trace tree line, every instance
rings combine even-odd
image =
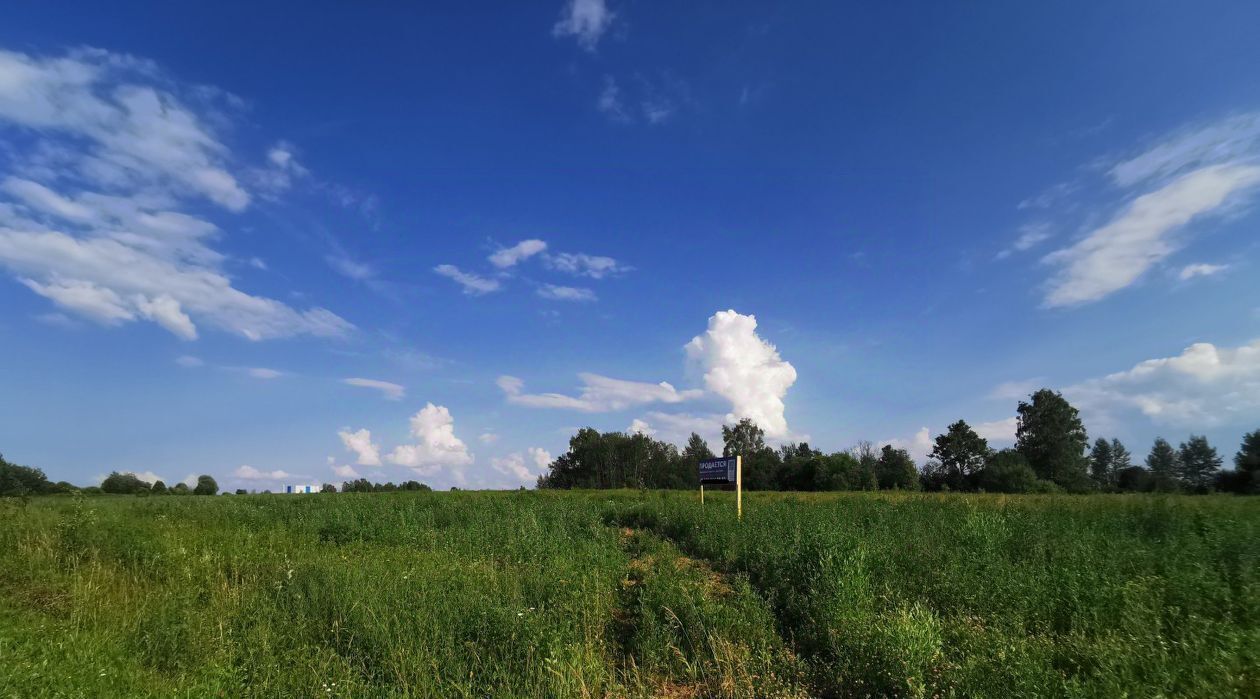
[[[752,490],[818,491],[887,489],[1013,493],[1046,492],[1205,492],[1260,493],[1260,429],[1246,434],[1229,470],[1223,468],[1223,459],[1204,436],[1193,435],[1176,447],[1158,437],[1143,463],[1136,463],[1128,449],[1117,439],[1098,438],[1091,444],[1078,412],[1060,393],[1044,388],[1018,404],[1015,447],[995,450],[962,419],[936,437],[927,461],[920,468],[905,449],[862,442],[848,450],[826,454],[803,443],[789,443],[774,449],[766,444],[763,430],[747,418],[722,429],[722,456],[742,456],[744,488]],[[584,427],[570,439],[569,450],[554,460],[538,482],[539,488],[619,488],[676,489],[698,487],[698,461],[715,456],[703,438],[693,432],[683,449],[640,433],[605,432]]]
[[[212,476],[204,474],[197,477],[194,486],[181,482],[169,487],[160,479],[149,482],[133,474],[114,471],[104,478],[99,486],[79,487],[65,481],[51,482],[41,469],[10,463],[0,454],[0,497],[21,497],[65,494],[102,495],[107,494],[144,496],[185,495],[216,495],[220,493],[219,485]],[[409,480],[397,485],[392,482],[377,483],[362,478],[341,483],[340,492],[369,492],[432,491],[429,486],[414,480]],[[338,487],[329,483],[323,483],[320,489],[320,493],[337,493]],[[223,495],[244,495],[250,492],[245,489],[237,489],[233,492],[223,491]],[[264,489],[263,494],[272,492]]]

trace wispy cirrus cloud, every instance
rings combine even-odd
[[[1094,163],[1090,170],[1102,176],[1099,182],[1074,181],[1057,185],[1038,197],[1021,203],[1021,208],[1038,208],[1036,226],[1047,225],[1048,216],[1073,216],[1078,208],[1084,210],[1083,236],[1045,256],[1042,261],[1056,269],[1044,288],[1044,307],[1070,307],[1096,302],[1139,282],[1152,269],[1192,242],[1195,229],[1212,218],[1219,219],[1251,203],[1260,191],[1260,111],[1188,126],[1156,140],[1134,155]],[[1101,194],[1104,201],[1082,206],[1081,197]],[[1017,245],[998,255],[1003,257],[1019,249]]]
[[[354,377],[342,379],[341,382],[346,385],[377,390],[388,400],[401,400],[405,395],[405,387],[399,384],[380,380]]]
[[[472,296],[479,296],[498,291],[503,287],[498,280],[463,271],[454,265],[442,264],[434,268],[434,272],[459,284],[465,294]]]
[[[651,383],[622,380],[591,373],[580,373],[579,377],[583,384],[579,394],[574,396],[557,393],[530,394],[524,392],[524,382],[519,378],[507,375],[499,377],[497,383],[510,404],[539,408],[571,409],[586,412],[608,412],[651,403],[677,403],[703,396],[703,390],[693,389],[680,391],[667,382]]]
[[[354,327],[324,308],[297,310],[282,302],[241,292],[221,269],[225,257],[210,245],[223,234],[217,225],[189,211],[203,200],[230,214],[248,209],[253,197],[228,164],[238,160],[214,130],[234,109],[220,91],[185,89],[150,62],[97,49],[79,49],[52,58],[0,50],[0,128],[23,136],[10,141],[14,171],[0,183],[0,265],[35,293],[68,312],[108,326],[148,320],[185,340],[196,339],[203,324],[256,340],[303,335],[342,336]]]

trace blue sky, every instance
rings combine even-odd
[[[989,3],[843,7],[839,4],[559,2],[431,8],[400,4],[89,4],[71,11],[46,3],[14,3],[0,26],[0,341],[0,449],[9,460],[43,467],[52,478],[87,483],[114,468],[176,480],[208,471],[226,487],[272,488],[287,482],[420,479],[435,486],[508,487],[531,482],[577,426],[646,431],[679,442],[694,428],[715,442],[722,421],[754,416],[777,441],[802,439],[830,451],[864,440],[902,444],[922,459],[928,438],[963,417],[999,446],[1010,444],[1016,401],[1041,385],[1061,390],[1081,409],[1091,436],[1119,437],[1141,456],[1155,437],[1206,433],[1228,457],[1245,431],[1260,427],[1260,214],[1259,7],[1252,3]]]

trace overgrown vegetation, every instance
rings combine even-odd
[[[7,696],[392,696],[431,697],[1256,696],[1260,688],[1260,499],[1153,495],[1027,496],[891,493],[745,495],[743,523],[735,522],[731,493],[713,493],[702,508],[693,493],[619,491],[318,495],[301,496],[41,498],[0,504],[0,694]]]

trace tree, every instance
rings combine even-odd
[[[714,454],[710,449],[706,441],[696,432],[692,432],[685,448],[682,453],[683,458],[690,464],[698,466],[698,462],[702,460],[714,458]]]
[[[37,468],[22,466],[8,462],[0,454],[0,496],[22,496],[48,493],[57,490],[48,480],[43,471]]]
[[[756,425],[753,421],[747,418],[743,418],[734,426],[722,425],[722,430],[724,446],[723,455],[728,456],[743,455],[745,456],[759,452],[767,448],[764,441],[764,430]]]
[[[193,495],[213,495],[217,494],[219,488],[214,478],[209,475],[204,474],[197,477],[197,484],[193,490]]]
[[[190,494],[190,488],[186,483],[180,482],[171,488],[171,493],[174,495],[186,495]]]
[[[861,467],[859,462],[852,454],[845,452],[838,452],[821,457],[815,473],[815,479],[814,490],[823,491],[835,491],[856,489],[860,482],[859,474]]]
[[[1112,482],[1114,470],[1114,456],[1111,443],[1100,436],[1095,442],[1089,457],[1090,467],[1090,475],[1099,486],[1109,486]]]
[[[1176,491],[1179,487],[1178,478],[1178,473],[1180,469],[1178,454],[1168,442],[1161,437],[1157,437],[1145,462],[1150,473],[1152,489],[1164,492]]]
[[[1004,449],[991,455],[983,469],[977,475],[974,482],[986,492],[1007,493],[1023,493],[1032,492],[1037,489],[1038,479],[1023,454],[1013,449]]]
[[[320,493],[336,493],[337,491],[336,487],[329,483],[324,483],[321,488]]]
[[[1128,466],[1116,472],[1116,487],[1123,492],[1149,492],[1155,488],[1155,483],[1150,471],[1140,466]]]
[[[868,441],[860,441],[849,451],[856,460],[858,465],[854,480],[850,487],[855,490],[874,490],[878,488],[878,482],[877,469],[879,454],[872,443]]]
[[[1190,439],[1180,445],[1179,452],[1180,467],[1179,472],[1182,481],[1194,492],[1205,493],[1211,489],[1222,464],[1222,459],[1204,436],[1198,435],[1191,435]]]
[[[1241,445],[1233,460],[1234,467],[1232,471],[1223,472],[1219,474],[1219,489],[1229,492],[1248,494],[1255,494],[1260,493],[1260,429],[1244,435]]]
[[[1032,394],[1029,402],[1019,402],[1016,449],[1024,456],[1039,478],[1052,481],[1070,491],[1088,490],[1088,479],[1085,473],[1086,459],[1084,453],[1088,443],[1088,437],[1077,410],[1059,393],[1046,388]]]
[[[100,486],[103,492],[113,494],[136,494],[142,491],[148,492],[150,488],[149,483],[140,479],[133,474],[113,471],[103,480]]]
[[[1111,464],[1113,473],[1117,473],[1121,470],[1131,467],[1131,454],[1123,444],[1117,439],[1112,439],[1111,444],[1112,460]]]
[[[239,488],[235,490],[235,494],[238,495],[244,495],[248,494],[247,490],[243,488]]]
[[[953,491],[966,489],[969,480],[984,467],[990,451],[987,441],[981,437],[962,419],[948,427],[946,433],[937,436],[930,456],[938,461],[945,481]]]
[[[158,479],[152,484],[151,491],[153,495],[166,495],[170,493],[166,485],[162,480]]]
[[[919,475],[915,462],[906,450],[894,448],[890,445],[884,445],[882,449],[876,465],[877,482],[880,489],[918,490],[920,486]]]
[[[1236,470],[1254,474],[1260,472],[1260,428],[1252,432],[1245,434],[1239,450],[1234,457],[1234,463]]]
[[[742,418],[735,426],[722,426],[724,447],[723,456],[742,456],[742,481],[744,489],[755,490],[767,490],[775,488],[778,481],[778,472],[781,462],[780,456],[766,445],[764,439],[764,430],[747,418]]]

